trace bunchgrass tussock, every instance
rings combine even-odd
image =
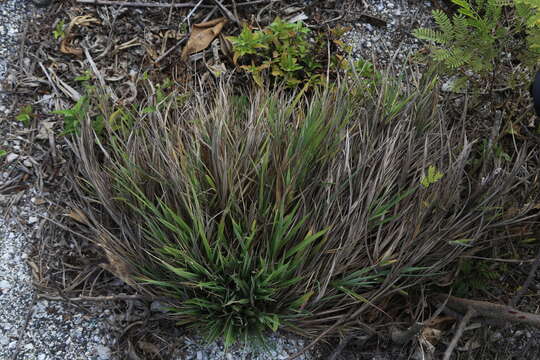
[[[434,82],[407,88],[384,76],[367,90],[363,82],[347,81],[311,93],[257,89],[253,93],[235,92],[224,83],[210,96],[171,92],[164,96],[148,90],[148,103],[128,108],[116,107],[101,99],[93,109],[106,119],[104,133],[97,137],[91,125],[91,115],[83,124],[74,147],[80,161],[80,188],[91,200],[85,210],[92,222],[97,244],[104,250],[113,272],[144,293],[168,298],[169,318],[202,331],[210,341],[221,337],[227,346],[239,341],[262,339],[265,332],[283,329],[311,337],[339,320],[336,331],[354,328],[366,309],[375,309],[381,299],[395,293],[406,294],[406,289],[438,278],[463,250],[482,241],[490,228],[511,221],[499,210],[506,202],[505,195],[522,182],[523,152],[514,159],[513,167],[501,169],[487,181],[467,174],[472,145],[464,134],[449,127],[439,104]],[[490,163],[485,172],[490,172],[495,164]]]

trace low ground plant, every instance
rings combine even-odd
[[[511,223],[523,215],[519,210],[508,214],[501,210],[508,200],[507,194],[526,183],[525,151],[517,152],[511,163],[500,164],[495,157],[486,156],[483,171],[470,175],[466,171],[472,159],[472,145],[461,131],[451,128],[439,106],[435,80],[405,88],[400,84],[383,76],[367,90],[363,82],[347,81],[311,93],[256,89],[251,93],[234,91],[224,83],[209,97],[172,91],[159,101],[154,86],[148,86],[148,101],[132,108],[118,107],[101,98],[92,110],[104,118],[103,134],[96,135],[90,115],[83,121],[74,146],[80,165],[79,189],[88,200],[83,211],[112,272],[143,293],[167,299],[169,318],[202,331],[209,341],[221,337],[227,345],[254,338],[262,339],[265,332],[282,329],[313,337],[337,322],[336,332],[354,328],[368,311],[382,315],[369,317],[371,322],[392,321],[381,314],[381,301],[393,294],[404,297],[412,286],[437,280],[464,250],[482,243],[491,229]]]
[[[504,70],[505,75],[493,77],[494,72],[501,71],[501,65],[514,66],[518,60],[522,65],[534,68],[540,56],[540,3],[535,0],[521,0],[517,1],[497,0],[451,0],[457,8],[456,13],[451,16],[441,10],[434,10],[432,14],[437,28],[419,28],[412,32],[418,38],[429,42],[429,56],[433,62],[441,66],[441,70],[446,74],[459,75],[454,83],[454,90],[459,91],[466,85],[467,81],[483,82],[490,79],[497,81],[499,87],[508,86],[512,81],[512,71]]]
[[[347,48],[340,38],[346,29],[338,28],[316,34],[312,34],[310,29],[302,22],[291,23],[277,18],[269,25],[262,29],[254,29],[245,24],[239,36],[228,37],[233,46],[233,62],[249,73],[257,84],[262,87],[266,73],[271,78],[290,87],[294,87],[298,85],[312,85],[324,83],[327,71],[333,74],[339,71],[347,64],[343,56]]]

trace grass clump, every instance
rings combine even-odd
[[[486,166],[486,173],[471,177],[465,172],[471,159],[471,142],[447,125],[432,83],[408,89],[383,77],[369,92],[353,81],[311,93],[256,90],[251,95],[234,93],[225,83],[210,99],[193,94],[179,103],[177,94],[172,93],[158,104],[156,94],[149,90],[148,101],[135,109],[121,109],[131,127],[116,128],[105,121],[106,136],[95,136],[89,118],[83,123],[76,147],[81,166],[80,188],[92,199],[86,209],[97,241],[108,257],[110,270],[141,291],[168,299],[170,318],[204,331],[208,340],[223,338],[226,345],[263,337],[264,332],[283,329],[311,337],[339,320],[338,331],[354,328],[359,315],[393,293],[406,294],[405,290],[418,283],[433,281],[466,248],[482,241],[490,228],[511,222],[500,209],[509,193],[522,179],[523,152],[515,159],[513,167],[501,169],[485,181],[492,167]],[[104,119],[110,119],[119,109],[102,101],[98,107]],[[151,106],[155,111],[142,111]]]

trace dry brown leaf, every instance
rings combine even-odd
[[[45,140],[49,139],[49,136],[54,135],[53,127],[55,126],[56,122],[54,121],[43,121],[39,123],[38,135],[37,133],[36,138],[37,139],[41,140]]]
[[[85,214],[79,209],[73,209],[67,214],[65,215],[80,223],[84,224],[88,224],[88,220]]]
[[[219,77],[223,74],[226,73],[227,70],[224,64],[222,63],[218,63],[220,64],[211,65],[207,65],[208,68],[215,77]]]
[[[100,24],[99,20],[88,15],[81,16],[77,16],[72,19],[65,30],[65,34],[60,44],[60,52],[66,54],[78,56],[82,56],[83,50],[80,48],[73,47],[72,42],[75,37],[72,32],[74,26],[89,26],[92,24]]]
[[[74,38],[74,37],[70,35],[70,36],[66,35],[62,40],[60,44],[60,52],[67,54],[78,56],[82,56],[83,52],[81,48],[76,48],[72,46],[71,47],[71,42]]]
[[[158,356],[160,352],[160,351],[159,347],[154,344],[147,342],[143,341],[139,341],[137,344],[137,345],[139,348],[140,349],[147,354],[150,354],[154,356]]]
[[[199,52],[207,48],[214,39],[219,35],[227,21],[227,19],[223,17],[197,24],[194,24],[189,38],[187,43],[182,52],[181,56],[182,60],[186,60],[189,55]]]
[[[233,46],[230,40],[227,39],[224,35],[220,33],[219,37],[220,41],[220,45],[222,54],[226,57],[228,58],[232,58],[233,52]]]
[[[441,337],[442,333],[442,331],[434,328],[426,327],[422,330],[421,337],[422,337],[426,340],[433,345],[436,345],[439,341]]]
[[[135,285],[131,278],[131,274],[132,272],[128,264],[120,258],[106,248],[102,246],[105,252],[108,263],[101,263],[99,266],[113,274],[129,285]],[[102,234],[101,236],[106,236]]]

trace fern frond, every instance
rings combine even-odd
[[[447,14],[440,10],[433,10],[432,13],[434,19],[436,24],[438,25],[444,36],[446,39],[451,40],[452,39],[454,34],[452,22],[451,21]]]
[[[491,6],[497,7],[512,6],[514,5],[514,1],[510,0],[489,0],[488,2],[490,5]]]
[[[453,20],[454,24],[454,36],[457,41],[466,41],[470,36],[470,34],[468,30],[468,21],[466,17],[461,14],[457,14],[459,15],[454,16]]]
[[[447,37],[445,37],[443,33],[439,31],[427,28],[417,28],[419,29],[414,29],[412,33],[417,38],[423,40],[434,42],[442,45],[446,45],[449,41]]]
[[[449,68],[455,69],[460,67],[469,61],[472,55],[462,51],[461,49],[452,48],[446,49],[439,48],[433,50],[433,56],[434,60],[444,62],[446,66],[451,67]]]

